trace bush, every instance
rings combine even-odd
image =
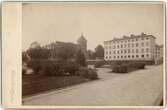
[[[76,63],[72,61],[68,61],[64,63],[62,63],[62,67],[61,70],[63,68],[66,73],[70,73],[70,75],[75,75],[76,71],[80,70],[79,69],[79,65]]]
[[[78,71],[76,71],[76,75],[82,76],[88,79],[93,80],[98,79],[98,75],[95,69],[88,68],[84,67],[81,67],[81,69],[80,67]]]
[[[33,69],[34,72],[38,74],[42,69],[42,60],[30,60],[29,62],[28,60],[27,66]]]
[[[50,60],[43,60],[42,62],[42,66],[41,70],[44,75],[50,75],[48,76],[52,75],[50,76],[55,75],[62,75],[63,73],[64,72],[59,70],[61,69],[59,62]]]
[[[105,64],[105,61],[97,61],[94,66],[95,68],[99,68]]]
[[[145,67],[145,63],[139,63],[137,66],[138,69],[144,69]]]
[[[116,65],[112,67],[112,71],[118,73],[127,73],[128,71],[128,67],[125,65]]]

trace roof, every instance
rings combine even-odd
[[[128,39],[132,39],[142,37],[154,37],[152,38],[156,39],[156,37],[152,35],[149,35],[142,33],[139,35],[135,35],[131,34],[130,36],[125,36],[125,35],[121,38],[115,38],[112,40],[104,41],[104,43],[108,42],[117,41]]]

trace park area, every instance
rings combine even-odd
[[[120,74],[113,72],[111,72],[111,69],[107,68],[97,68],[97,72],[99,77],[99,80],[90,81],[90,82],[68,87],[63,89],[50,91],[44,93],[29,97],[23,98],[23,105],[39,105],[60,106],[159,106],[162,101],[163,97],[163,65],[154,65],[150,66],[146,66],[145,69],[141,69],[137,71],[131,71],[130,73],[126,74]]]

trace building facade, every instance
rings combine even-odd
[[[132,35],[128,37],[129,36],[123,36],[123,38],[115,38],[112,40],[108,41],[104,41],[104,58],[107,62],[108,61],[112,60],[110,61],[129,60],[144,60],[153,61],[155,58],[156,46],[155,39],[156,39],[155,37],[151,35],[147,35],[143,33],[140,35]]]

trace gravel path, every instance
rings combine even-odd
[[[100,78],[101,79],[87,83],[86,83],[60,90],[54,91],[48,93],[42,94],[24,99],[23,98],[24,103],[22,104],[27,105],[44,105],[65,106],[139,106],[137,105],[147,106],[158,105],[160,102],[162,98],[163,86],[163,68],[162,64],[157,66],[147,66],[146,69],[142,70],[134,71],[130,73],[126,74],[123,74],[109,73],[110,70],[106,68],[102,68],[98,69],[98,73]]]

